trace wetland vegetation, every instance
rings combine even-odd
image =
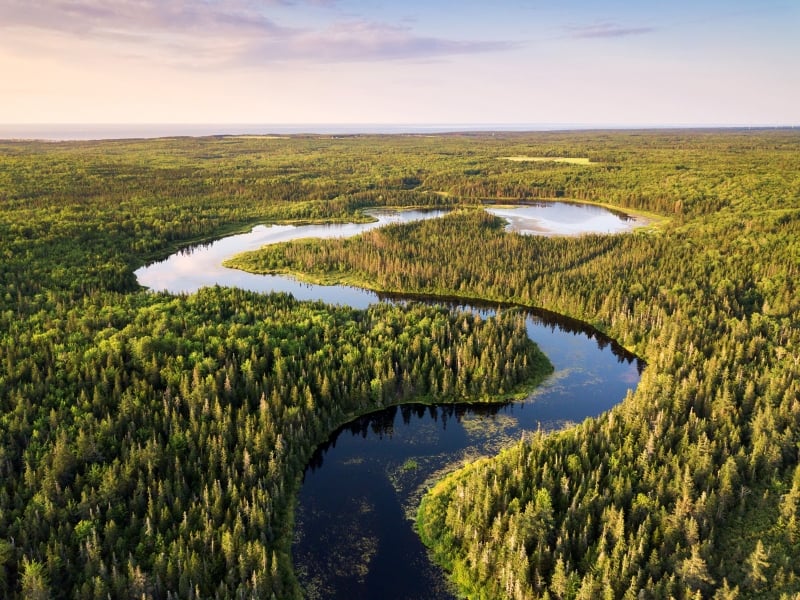
[[[460,210],[442,219],[389,227],[353,239],[272,246],[266,259],[317,276],[332,274],[376,289],[485,299],[540,307],[588,322],[642,356],[649,365],[636,389],[615,408],[558,433],[534,435],[444,478],[423,498],[417,529],[463,593],[472,597],[565,598],[791,598],[798,592],[800,377],[800,135],[790,130],[732,130],[262,138],[216,138],[62,143],[0,142],[0,596],[23,598],[300,596],[290,557],[293,502],[303,470],[316,445],[351,415],[404,398],[490,396],[529,378],[536,354],[518,318],[479,319],[443,307],[379,305],[362,311],[218,287],[184,295],[143,292],[133,270],[180,247],[266,222],[354,220],[361,209],[377,206],[448,207],[561,198],[602,203],[663,218],[655,229],[627,234],[545,238],[504,232],[502,221],[481,211]],[[511,156],[587,157],[592,163],[496,160]],[[464,359],[464,370],[453,371],[453,356]]]

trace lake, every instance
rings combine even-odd
[[[579,235],[591,233],[598,234],[613,234],[625,232],[642,223],[636,219],[624,214],[610,211],[600,206],[562,202],[545,202],[532,205],[505,207],[487,208],[488,212],[506,219],[509,223],[506,230],[527,235]]]

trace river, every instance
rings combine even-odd
[[[339,429],[315,453],[306,470],[297,505],[293,552],[296,571],[307,598],[339,598],[454,599],[440,570],[431,563],[413,528],[412,516],[426,485],[443,473],[477,457],[495,454],[508,444],[538,429],[550,430],[596,416],[620,402],[637,385],[643,364],[611,340],[586,325],[542,311],[527,311],[528,333],[552,362],[556,370],[526,401],[494,406],[456,405],[434,406],[408,405],[387,409],[359,418]],[[377,301],[405,301],[349,286],[322,286],[302,283],[286,276],[255,275],[223,267],[220,262],[234,254],[262,246],[305,237],[344,237],[390,223],[440,217],[445,211],[380,211],[371,212],[379,220],[368,224],[281,226],[256,226],[250,233],[230,236],[180,253],[136,271],[140,284],[158,290],[187,294],[207,285],[235,286],[258,292],[283,291],[303,300],[318,300],[362,308]],[[509,220],[509,230],[525,234],[568,235],[626,231],[638,224],[634,219],[593,206],[561,203],[546,203],[516,207],[493,207],[488,210]],[[487,317],[494,313],[494,307],[451,302],[453,308],[476,311]]]

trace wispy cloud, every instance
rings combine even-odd
[[[409,59],[422,60],[455,55],[502,51],[514,48],[513,44],[506,42],[462,41],[416,35],[411,28],[394,26],[366,21],[338,22],[323,30],[308,30],[279,41],[269,40],[252,48],[251,58],[254,62],[299,59],[313,59],[320,62],[341,62],[395,60]]]
[[[70,36],[85,42],[114,40],[120,55],[143,57],[158,51],[165,62],[213,65],[253,64],[292,61],[339,62],[431,59],[464,54],[494,52],[511,49],[514,45],[508,42],[456,40],[417,35],[410,24],[397,26],[363,20],[329,21],[335,13],[328,12],[329,24],[319,27],[290,27],[279,24],[271,15],[278,4],[284,10],[310,10],[314,7],[331,7],[336,0],[114,0],[4,0],[0,5],[0,31],[13,29]],[[43,47],[52,47],[51,43],[43,43]]]
[[[571,26],[566,28],[569,37],[576,38],[618,38],[652,33],[658,30],[653,27],[638,27],[622,26],[618,24],[609,22],[604,22],[586,26]]]
[[[181,33],[207,33],[218,34],[238,32],[247,33],[275,33],[281,29],[261,13],[239,0],[218,0],[190,2],[179,0],[53,0],[5,0],[0,6],[0,28],[29,27],[38,29],[77,34],[89,37],[104,36],[118,32],[132,32],[156,34],[168,32]]]

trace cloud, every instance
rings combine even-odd
[[[0,6],[0,28],[27,27],[49,31],[78,34],[87,37],[103,37],[116,32],[137,32],[141,34],[186,33],[194,32],[211,34],[234,33],[275,33],[281,29],[253,7],[238,0],[196,0],[192,2],[177,0],[115,0],[111,2],[103,0],[5,0]]]
[[[290,36],[279,44],[268,42],[254,47],[250,59],[256,62],[268,62],[282,60],[312,59],[324,63],[414,59],[419,60],[439,58],[447,56],[502,51],[512,49],[514,45],[507,42],[461,41],[415,35],[410,28],[393,26],[365,21],[338,22],[323,30],[309,30]]]
[[[424,60],[456,55],[502,51],[516,47],[512,43],[501,41],[467,41],[417,35],[409,25],[397,26],[363,20],[330,21],[334,13],[326,10],[327,25],[285,27],[269,16],[279,4],[282,10],[306,11],[334,6],[335,0],[4,0],[0,5],[0,30],[31,31],[34,35],[29,41],[34,44],[38,35],[45,52],[53,49],[45,34],[56,34],[84,42],[113,43],[114,52],[120,56],[141,58],[158,54],[162,62],[211,66],[250,65],[289,61],[340,62],[402,60]]]
[[[566,27],[569,37],[582,39],[591,38],[617,38],[651,33],[656,31],[657,29],[653,27],[627,27],[608,22],[591,25]]]

